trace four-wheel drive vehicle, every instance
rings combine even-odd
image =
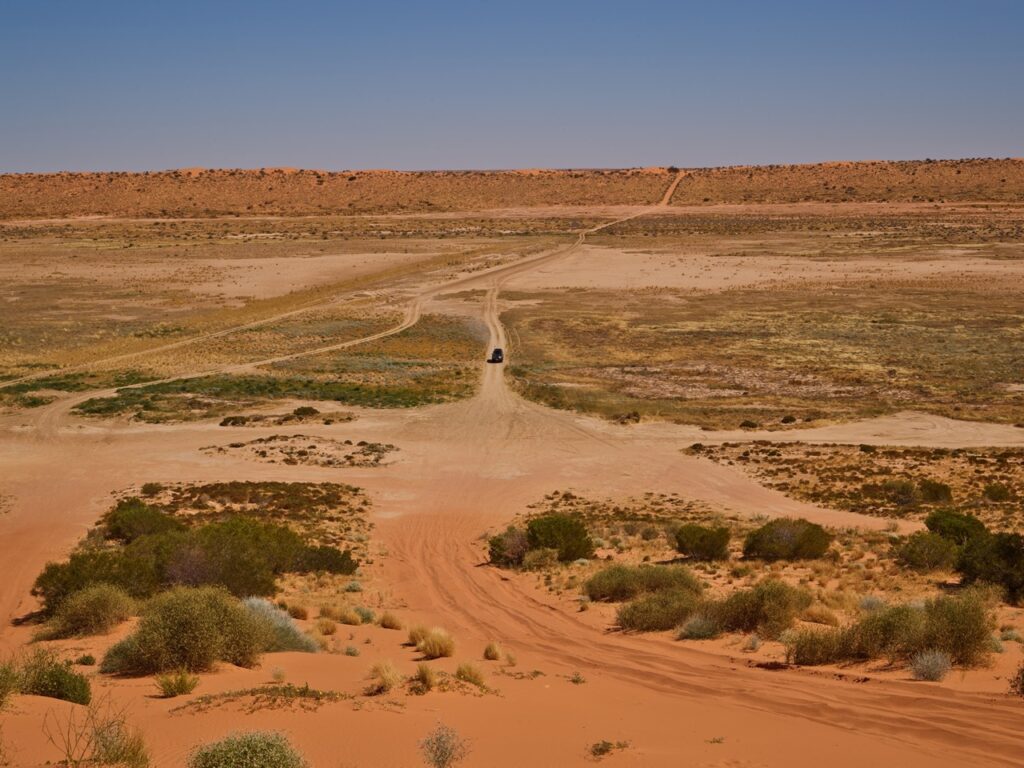
[[[492,352],[490,357],[487,362],[492,363],[502,363],[504,359],[504,354],[502,348],[495,348]]]

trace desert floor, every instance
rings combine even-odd
[[[671,190],[660,205],[533,209],[465,215],[490,221],[470,240],[436,239],[427,231],[406,242],[341,247],[333,253],[278,251],[244,254],[252,232],[233,250],[124,258],[43,230],[54,223],[16,223],[37,232],[1,248],[0,276],[47,295],[69,285],[75,299],[52,307],[52,326],[28,329],[42,350],[85,310],[90,343],[60,349],[64,370],[99,372],[147,365],[155,381],[257,372],[400,337],[428,316],[471,322],[479,333],[472,394],[445,402],[396,409],[341,405],[355,420],[301,426],[303,436],[388,443],[399,449],[378,467],[340,467],[260,462],[247,455],[202,450],[283,432],[280,426],[219,427],[220,417],[151,423],[123,415],[85,417],[72,408],[92,398],[114,395],[117,387],[102,380],[82,392],[48,392],[47,403],[0,412],[0,654],[20,653],[32,644],[33,625],[13,622],[38,608],[29,590],[46,561],[63,559],[118,495],[145,483],[288,480],[344,482],[364,489],[371,500],[373,559],[360,576],[379,602],[411,622],[443,626],[455,636],[458,650],[439,669],[472,660],[486,672],[489,690],[361,696],[370,664],[388,658],[410,674],[417,658],[401,634],[373,626],[340,627],[363,653],[269,654],[255,670],[221,665],[187,698],[158,699],[151,679],[117,679],[92,673],[95,691],[129,708],[131,721],[142,728],[157,766],[179,766],[193,747],[235,730],[283,730],[316,767],[418,765],[417,741],[438,721],[451,725],[472,742],[465,766],[582,765],[594,762],[588,746],[603,740],[629,743],[601,761],[622,766],[1024,765],[1024,703],[1007,695],[1005,682],[1024,656],[1015,642],[988,667],[954,672],[942,683],[913,682],[905,671],[874,666],[770,669],[778,648],[745,655],[734,639],[682,643],[662,634],[636,635],[612,630],[608,612],[579,610],[573,595],[548,589],[540,579],[489,567],[483,534],[497,530],[556,488],[596,499],[672,495],[741,517],[798,516],[838,529],[913,531],[922,524],[912,517],[894,521],[785,495],[740,467],[687,454],[687,445],[756,441],[942,448],[1024,448],[1024,430],[1010,418],[961,418],[940,408],[891,408],[872,416],[851,406],[850,418],[823,418],[791,430],[690,425],[685,417],[624,422],[528,400],[509,378],[530,323],[506,324],[505,315],[535,311],[540,300],[570,308],[581,290],[642,293],[667,289],[703,297],[741,290],[823,292],[844,286],[1000,286],[1019,300],[1024,268],[1020,246],[928,241],[825,253],[796,236],[741,233],[680,239],[611,239],[614,232],[688,214],[665,206]],[[42,727],[72,707],[50,699],[18,696],[0,717],[12,765],[39,766],[60,758]],[[380,318],[371,328],[282,350],[255,337],[269,322],[301,322],[307,314],[367,306]],[[189,699],[267,685],[272,673],[288,681],[346,693],[346,698],[306,707],[287,701],[253,707],[230,696],[187,707]],[[829,205],[706,207],[699,215],[830,217]],[[140,328],[183,323],[184,336],[119,338],[101,331],[127,314]],[[55,641],[62,653],[98,655],[129,630],[124,627],[109,636]],[[843,214],[892,217],[928,215],[934,205],[862,205]],[[27,353],[8,362],[8,385],[36,378]],[[292,397],[236,411],[277,413],[320,401]],[[481,660],[489,640],[516,652],[515,668]],[[11,329],[34,310],[14,300],[13,289],[4,311]],[[483,362],[491,347],[507,349],[503,366]],[[451,213],[419,219],[443,227]],[[1021,612],[1005,607],[1001,620],[1021,620]],[[130,285],[136,298],[122,299],[114,290]],[[950,204],[944,216],[975,215]],[[102,227],[133,226],[129,221],[99,220]],[[273,233],[274,220],[252,226]],[[1015,207],[991,215],[1013,219]]]

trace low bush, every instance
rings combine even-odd
[[[365,691],[366,695],[380,695],[390,691],[401,683],[402,679],[398,671],[391,662],[386,660],[375,663],[370,671],[369,677],[371,681]]]
[[[364,606],[357,606],[353,609],[360,617],[362,623],[366,624],[370,624],[374,623],[376,616],[373,610]]]
[[[505,531],[490,538],[489,543],[489,559],[492,564],[508,567],[516,567],[522,565],[524,557],[529,550],[529,546],[526,531],[516,526],[509,526]]]
[[[1024,596],[1024,535],[1013,533],[986,533],[973,535],[962,547],[957,564],[957,570],[962,576],[965,583],[970,584],[981,581],[998,585],[1004,589],[1008,600],[1012,603],[1018,603]]]
[[[1015,674],[1010,681],[1010,692],[1015,695],[1020,697],[1024,697],[1024,662],[1018,668]]]
[[[191,674],[185,670],[176,671],[162,674],[155,676],[155,683],[163,698],[171,698],[192,693],[199,684],[199,677]]]
[[[679,552],[696,560],[709,561],[729,559],[728,545],[731,534],[727,527],[707,527],[695,524],[686,524],[677,528],[675,532],[676,548]]]
[[[727,597],[708,606],[708,612],[725,631],[756,632],[762,637],[773,639],[792,626],[798,614],[810,606],[813,599],[807,592],[774,579],[768,579],[749,589],[736,591]]]
[[[259,653],[269,642],[267,624],[223,589],[212,587],[191,588],[179,587],[155,597],[146,608],[135,632],[109,649],[101,664],[101,672],[116,674],[153,674],[170,670],[182,669],[193,672],[210,670],[217,661],[226,661],[240,666],[251,667],[256,663]]]
[[[389,611],[384,611],[379,618],[379,624],[382,628],[390,630],[397,630],[399,631],[403,629],[403,623],[399,617]]]
[[[950,568],[956,563],[958,552],[956,542],[930,531],[921,531],[911,535],[896,548],[896,556],[899,563],[914,570],[923,572]]]
[[[679,639],[711,639],[717,637],[721,632],[720,626],[713,616],[702,613],[697,613],[692,616],[683,623],[678,634]]]
[[[694,591],[687,589],[681,589],[658,592],[641,597],[620,607],[616,616],[616,622],[621,629],[641,632],[670,630],[679,625],[691,616],[700,607],[700,596]]]
[[[749,533],[744,544],[743,553],[745,557],[761,559],[769,561],[814,559],[823,556],[830,546],[832,538],[821,526],[803,519],[781,518],[769,522]]]
[[[42,600],[44,614],[52,615],[67,598],[95,584],[103,583],[118,587],[134,597],[148,597],[155,593],[163,581],[154,557],[131,556],[123,550],[103,550],[87,549],[72,553],[67,561],[62,563],[48,563],[34,583],[32,594]]]
[[[11,696],[19,691],[19,676],[17,668],[14,662],[10,661],[0,662],[0,710],[2,710]]]
[[[963,545],[974,536],[986,533],[986,527],[980,520],[972,515],[963,514],[947,509],[940,509],[929,513],[924,522],[928,530],[950,540],[959,545]]]
[[[458,679],[481,688],[485,687],[485,679],[482,672],[475,666],[469,663],[460,663],[456,669],[455,676]]]
[[[415,647],[429,634],[430,630],[425,625],[415,625],[409,628],[408,634],[407,645]]]
[[[330,636],[335,634],[337,630],[337,623],[332,620],[324,618],[317,619],[317,621],[315,626],[318,633],[323,636]]]
[[[919,652],[910,659],[910,666],[913,678],[922,681],[939,681],[943,680],[952,667],[949,655],[941,651],[928,650]]]
[[[528,571],[533,571],[544,570],[558,564],[559,560],[559,553],[557,549],[549,548],[541,548],[528,551],[523,559],[522,567]]]
[[[17,679],[18,691],[23,694],[41,696],[86,705],[91,701],[91,688],[88,678],[73,670],[70,662],[61,660],[51,650],[37,649],[22,661]]]
[[[435,687],[437,682],[437,675],[431,667],[425,663],[421,663],[417,665],[416,672],[410,680],[413,692],[421,695],[427,693]]]
[[[502,650],[500,645],[496,642],[491,642],[486,645],[483,653],[483,657],[485,660],[494,661],[500,660],[502,656]]]
[[[788,642],[789,653],[795,663],[809,665],[851,660],[856,661],[887,657],[892,661],[909,661],[923,652],[944,654],[952,664],[968,666],[981,662],[990,651],[991,624],[986,606],[981,596],[975,593],[967,593],[958,597],[940,596],[920,605],[902,605],[880,608],[867,614],[857,622],[841,630],[806,630],[792,634]]]
[[[952,492],[949,485],[929,479],[925,479],[919,482],[918,489],[920,498],[927,503],[948,503],[952,502]]]
[[[108,584],[95,584],[71,595],[61,602],[48,626],[40,633],[40,637],[46,639],[92,635],[106,633],[132,616],[135,610],[135,601],[121,588]]]
[[[363,624],[361,615],[355,610],[349,607],[345,607],[339,611],[337,620],[344,625],[356,626]]]
[[[107,538],[129,543],[145,535],[151,535],[183,530],[184,526],[180,521],[152,506],[146,504],[137,498],[133,497],[118,502],[114,508],[106,514],[102,520]]]
[[[442,724],[438,724],[420,743],[420,747],[425,763],[432,768],[450,768],[465,759],[469,752],[468,744],[459,735],[455,730]]]
[[[261,650],[268,652],[295,651],[311,653],[317,651],[317,643],[297,627],[289,614],[265,599],[253,597],[243,601],[243,606],[256,620],[262,631]]]
[[[689,569],[682,566],[644,566],[612,565],[594,574],[584,585],[584,591],[591,600],[618,602],[634,598],[642,594],[674,589],[688,590],[697,593],[701,591],[702,585]]]
[[[986,485],[983,491],[983,495],[986,500],[993,502],[1005,502],[1011,499],[1013,494],[1008,486],[999,482],[994,482]]]
[[[787,660],[798,665],[814,666],[831,663],[841,658],[843,638],[841,631],[832,629],[800,629],[787,635],[786,642]]]
[[[190,755],[187,768],[278,768],[307,768],[308,764],[304,759],[289,743],[285,736],[277,733],[257,731],[232,735],[210,744],[199,747]]]
[[[569,562],[583,558],[589,559],[593,556],[594,550],[593,542],[583,521],[575,516],[560,514],[549,514],[531,519],[527,525],[527,542],[530,550],[543,549],[554,549],[558,551],[558,561]]]
[[[453,639],[444,629],[438,628],[433,628],[426,633],[416,644],[417,649],[426,659],[433,659],[445,657],[450,657],[454,654],[455,644]]]

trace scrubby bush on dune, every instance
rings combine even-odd
[[[502,656],[502,650],[500,645],[496,642],[492,641],[486,645],[483,654],[484,660],[495,661],[499,660]]]
[[[101,664],[101,672],[117,674],[150,674],[171,670],[182,669],[192,672],[210,670],[218,660],[249,667],[254,665],[260,652],[269,642],[267,625],[225,590],[212,587],[191,588],[179,587],[155,597],[146,608],[135,632],[109,649]]]
[[[918,488],[921,500],[930,503],[948,503],[952,501],[952,492],[950,487],[946,484],[936,481],[928,479],[923,479],[919,484]]]
[[[95,584],[71,595],[60,604],[48,626],[40,633],[40,637],[45,639],[92,635],[108,632],[116,626],[129,618],[135,612],[135,601],[121,588],[107,584]]]
[[[295,651],[312,653],[317,651],[317,643],[297,627],[288,613],[262,598],[252,597],[243,601],[244,608],[251,613],[263,630],[263,638],[261,650],[268,652]]]
[[[458,679],[481,688],[485,686],[485,680],[482,672],[475,666],[469,663],[462,663],[457,668],[454,676]]]
[[[729,559],[728,545],[730,538],[729,528],[723,527],[708,527],[695,524],[685,524],[675,529],[675,539],[677,551],[694,559],[708,561]]]
[[[991,650],[991,622],[983,598],[975,592],[956,597],[940,596],[920,605],[904,605],[879,608],[846,628],[831,630],[804,630],[794,633],[787,642],[789,655],[795,663],[808,665],[872,659],[886,657],[893,661],[908,661],[925,652],[939,652],[945,654],[953,664],[968,666],[981,662]]]
[[[384,629],[395,630],[399,630],[403,629],[403,623],[399,617],[389,611],[384,611],[379,618],[379,625]]]
[[[420,743],[421,752],[425,762],[431,768],[450,768],[465,759],[469,752],[469,748],[467,744],[454,729],[439,723]]]
[[[424,635],[419,640],[416,645],[417,650],[427,659],[433,659],[452,656],[454,654],[455,644],[453,639],[446,630],[439,628],[433,628]]]
[[[116,506],[104,516],[103,521],[107,538],[129,543],[144,535],[151,535],[183,530],[183,524],[171,516],[133,497],[118,502]]]
[[[416,672],[410,679],[411,687],[413,692],[420,695],[427,693],[435,687],[437,682],[437,674],[427,663],[419,663]]]
[[[627,603],[618,609],[615,622],[623,629],[642,632],[670,630],[689,618],[701,606],[701,599],[698,593],[688,589],[676,589],[649,594]]]
[[[702,587],[699,581],[687,568],[680,566],[644,566],[612,565],[594,574],[584,585],[585,594],[592,600],[617,602],[631,599],[642,594],[671,589],[682,589],[699,593]]]
[[[178,671],[161,674],[155,677],[155,683],[164,698],[172,698],[191,693],[198,685],[200,679],[184,670],[176,670]]]
[[[1017,696],[1024,697],[1024,663],[1022,663],[1015,674],[1011,679],[1010,684],[1010,692]]]
[[[896,548],[896,556],[900,564],[917,571],[926,571],[951,568],[956,563],[958,552],[957,545],[951,540],[930,531],[921,531],[911,535]]]
[[[929,513],[924,522],[928,530],[952,541],[959,545],[965,544],[968,540],[977,535],[986,533],[986,527],[980,520],[972,515],[963,514],[947,509],[940,509]]]
[[[380,695],[386,693],[401,684],[402,678],[395,666],[389,661],[384,660],[377,663],[372,667],[369,675],[371,682],[365,691],[366,695]]]
[[[51,650],[37,649],[23,660],[17,672],[17,691],[23,694],[47,697],[84,705],[90,704],[91,699],[91,687],[88,679],[83,675],[73,670],[69,661],[61,661]]]
[[[761,559],[770,561],[814,559],[823,556],[831,543],[832,538],[821,526],[803,519],[781,518],[769,522],[749,533],[744,544],[743,553],[745,557]]]
[[[42,599],[44,613],[52,614],[72,595],[94,584],[103,583],[119,587],[134,597],[146,597],[152,595],[160,586],[161,578],[156,561],[151,557],[127,557],[124,551],[87,549],[73,553],[65,563],[49,563],[37,578],[31,593]]]
[[[957,569],[961,574],[965,583],[969,584],[980,581],[999,585],[1004,589],[1008,600],[1013,603],[1019,602],[1024,596],[1024,536],[1014,533],[986,533],[973,535],[963,546],[957,564]]]
[[[340,551],[332,547],[307,545],[296,532],[285,526],[238,516],[186,530],[176,521],[134,499],[119,505],[107,517],[107,529],[127,544],[116,548],[85,547],[73,553],[65,563],[49,563],[36,581],[32,592],[43,600],[45,612],[52,613],[71,595],[95,584],[104,583],[119,587],[135,598],[149,597],[167,585],[181,584],[187,586],[222,585],[239,597],[274,594],[276,577],[288,572],[321,572],[353,574],[359,565],[348,550]]]
[[[0,710],[2,710],[11,696],[18,691],[19,683],[18,669],[12,660],[0,662]]]
[[[267,732],[250,732],[230,736],[213,743],[199,747],[189,757],[188,768],[308,768],[308,764],[282,734]]]
[[[724,599],[710,604],[707,610],[709,616],[716,620],[724,631],[755,632],[766,638],[776,638],[793,624],[798,614],[810,606],[812,599],[807,592],[774,579],[768,579],[749,589],[736,591]]]
[[[527,540],[529,549],[554,549],[558,551],[558,559],[563,562],[592,557],[594,550],[593,542],[583,521],[574,516],[561,514],[549,514],[531,519],[527,525]]]
[[[917,653],[911,658],[910,666],[914,679],[924,681],[942,681],[948,673],[952,665],[949,655],[941,651],[930,650]]]
[[[525,556],[529,549],[526,531],[515,526],[509,526],[505,531],[490,538],[489,543],[489,556],[490,562],[496,565],[508,567],[515,567],[521,565]]]
[[[696,613],[684,622],[680,628],[679,633],[679,639],[711,639],[719,635],[721,631],[720,625],[713,616],[702,613]]]

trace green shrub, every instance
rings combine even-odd
[[[91,687],[88,679],[83,675],[74,671],[69,661],[61,661],[51,650],[37,649],[22,662],[18,678],[18,689],[23,694],[47,697],[84,705],[88,705],[91,700]]]
[[[821,526],[802,519],[780,518],[769,522],[749,533],[744,544],[743,553],[745,557],[756,558],[771,561],[812,559],[822,557],[831,543],[832,538]]]
[[[294,567],[305,547],[298,534],[285,527],[238,516],[207,525],[197,530],[196,539],[213,569],[213,582],[224,586],[233,594],[240,597],[255,595],[270,595],[275,593],[275,577]]]
[[[9,660],[4,662],[0,662],[0,710],[2,710],[11,696],[18,692],[20,684],[19,673],[16,664]]]
[[[254,665],[262,648],[268,643],[266,628],[253,614],[223,589],[211,587],[191,588],[179,587],[155,597],[146,608],[135,633],[116,644],[107,652],[101,664],[101,672],[119,674],[151,674],[180,669],[192,672],[210,670],[217,661],[226,661],[241,666],[249,667]]]
[[[951,540],[930,531],[921,531],[911,535],[899,545],[896,551],[897,560],[903,565],[917,571],[927,571],[950,568],[956,563],[958,552],[957,545]]]
[[[564,563],[583,558],[592,558],[594,550],[594,545],[584,523],[577,517],[560,514],[549,514],[530,520],[527,525],[527,540],[529,549],[554,549],[558,551],[558,559]]]
[[[948,503],[952,502],[952,492],[950,486],[940,482],[928,479],[923,479],[919,484],[918,488],[921,500],[930,503]]]
[[[585,594],[592,600],[617,602],[631,599],[641,594],[669,590],[683,589],[699,593],[703,587],[699,581],[687,568],[680,566],[656,566],[644,565],[638,566],[612,565],[594,574],[584,585]]]
[[[617,625],[625,630],[642,632],[671,630],[687,619],[700,607],[700,596],[690,589],[680,589],[653,593],[639,598],[620,607],[616,616]]]
[[[302,573],[328,573],[346,575],[353,575],[358,568],[358,563],[353,557],[349,549],[342,550],[329,546],[305,546],[298,555],[297,560],[290,570]]]
[[[184,529],[183,523],[134,497],[119,502],[103,519],[107,538],[129,543],[142,536],[165,533]]]
[[[289,743],[285,736],[277,733],[257,731],[232,735],[213,743],[199,747],[189,757],[187,768],[307,768],[308,764],[303,758]]]
[[[991,624],[986,606],[980,595],[969,592],[957,597],[941,596],[928,601],[922,606],[902,605],[879,608],[843,630],[803,630],[792,635],[788,643],[788,652],[795,663],[811,665],[844,660],[870,660],[885,656],[892,661],[912,661],[917,655],[927,652],[939,652],[946,655],[951,663],[967,666],[979,663],[990,653]]]
[[[963,546],[957,564],[957,569],[961,574],[965,583],[969,584],[981,581],[999,585],[1004,589],[1008,600],[1016,604],[1024,595],[1024,536],[1013,533],[984,533],[971,537]]]
[[[729,529],[725,527],[707,527],[694,524],[685,524],[676,529],[675,534],[677,551],[694,559],[708,561],[729,559],[728,545],[731,535]]]
[[[947,509],[940,509],[929,513],[924,522],[928,530],[952,541],[959,545],[963,545],[974,536],[986,533],[986,526],[974,516],[963,514]]]
[[[833,629],[801,629],[789,634],[786,639],[787,660],[798,665],[814,666],[836,662],[843,657],[843,636],[841,631]]]
[[[199,683],[199,678],[183,669],[163,674],[155,676],[155,683],[164,698],[171,698],[192,693]]]
[[[65,563],[48,563],[35,582],[31,593],[42,600],[44,613],[53,614],[65,600],[73,594],[97,583],[104,583],[119,587],[133,597],[146,597],[152,595],[159,587],[161,579],[154,557],[129,555],[123,550],[95,550],[89,549],[72,553]]]
[[[48,627],[41,633],[41,637],[48,639],[99,634],[108,632],[116,626],[129,618],[135,612],[135,601],[121,588],[107,584],[95,584],[72,594],[59,605]]]
[[[709,605],[708,610],[724,631],[756,632],[762,637],[774,639],[793,624],[798,614],[809,607],[812,601],[810,594],[803,590],[769,578],[750,589],[736,591],[723,600]]]
[[[916,504],[919,499],[919,494],[917,489],[912,482],[905,480],[890,479],[883,482],[877,489],[877,494],[882,496],[886,500],[899,506],[910,506]],[[874,485],[870,489],[875,490]]]
[[[1009,487],[1002,483],[998,482],[994,482],[986,485],[983,491],[983,495],[986,500],[993,502],[1002,502],[1009,501],[1012,497],[1012,493]]]
[[[490,538],[489,543],[489,559],[492,564],[505,567],[516,567],[522,564],[529,547],[526,531],[516,526],[509,526],[505,531]]]

